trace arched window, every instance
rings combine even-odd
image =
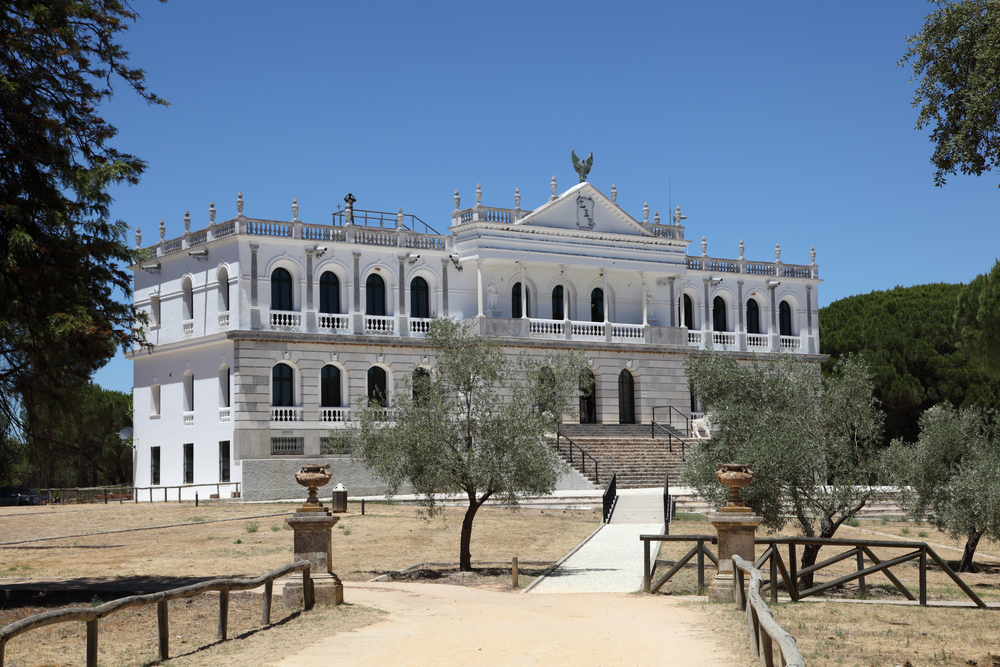
[[[381,367],[377,366],[373,366],[369,368],[367,375],[368,391],[368,397],[370,401],[383,407],[387,407],[387,376],[386,371]]]
[[[563,289],[562,285],[557,285],[552,292],[552,320],[564,320],[564,306]]]
[[[593,374],[590,370],[585,368],[581,371],[580,386],[580,423],[597,423],[596,414],[596,385]]]
[[[412,397],[415,403],[424,403],[428,400],[431,384],[431,376],[429,371],[425,368],[421,367],[417,367],[413,372],[412,379]]]
[[[193,320],[193,291],[191,279],[189,277],[185,277],[182,283],[182,314],[184,320]]]
[[[781,301],[779,308],[779,333],[783,336],[792,336],[792,315],[791,308],[787,301]]]
[[[226,364],[224,364],[220,367],[218,376],[219,384],[219,408],[230,408],[230,367]]]
[[[183,379],[184,401],[184,412],[194,412],[194,376],[192,371],[189,370],[184,373]]]
[[[694,327],[694,311],[692,299],[689,295],[685,294],[683,296],[683,325],[690,329]]]
[[[602,288],[596,288],[592,291],[591,298],[591,322],[604,322],[604,294]]]
[[[378,275],[373,273],[366,279],[366,314],[374,316],[385,316],[386,312],[385,291],[385,284],[382,278]]]
[[[331,365],[325,365],[321,371],[321,407],[341,407],[341,373],[338,367]]]
[[[721,296],[716,296],[713,301],[713,331],[727,331],[726,302]]]
[[[631,373],[627,370],[622,369],[618,381],[619,403],[619,422],[623,424],[631,424],[635,423],[634,389],[634,381]]]
[[[338,314],[341,312],[340,307],[340,287],[339,280],[336,274],[328,271],[323,273],[319,282],[319,292],[320,312],[327,314]]]
[[[755,299],[751,298],[746,302],[747,334],[760,334],[760,310],[759,305]]]
[[[220,269],[218,276],[218,308],[220,312],[225,312],[229,311],[229,305],[230,301],[229,292],[229,279],[228,272],[225,267]]]
[[[421,277],[416,277],[411,281],[410,288],[410,316],[416,318],[429,318],[429,289],[426,280]]]
[[[529,289],[525,286],[523,290],[523,301],[522,298],[522,286],[519,281],[512,286],[512,318],[520,318],[524,316],[531,317]],[[522,312],[522,302],[524,305],[524,309]]]
[[[277,268],[272,272],[271,279],[271,310],[278,311],[293,311],[292,286],[292,279],[290,274],[285,268]]]
[[[272,406],[279,407],[292,407],[294,404],[293,385],[293,371],[290,365],[279,363],[272,368]]]

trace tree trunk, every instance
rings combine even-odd
[[[800,563],[800,571],[815,564],[821,547],[820,545],[804,545]],[[798,587],[800,591],[812,588],[814,584],[814,572],[809,572],[799,578]]]
[[[470,494],[470,502],[464,517],[462,524],[460,546],[460,571],[465,572],[471,572],[471,551],[470,547],[473,523],[476,514],[481,504],[476,499],[475,494]]]
[[[958,567],[958,572],[976,572],[977,570],[973,562],[975,552],[984,531],[979,531],[971,530],[968,535],[964,550],[963,555]]]

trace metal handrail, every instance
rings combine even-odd
[[[353,224],[357,226],[363,226],[393,229],[397,228],[398,213],[364,210],[354,208],[353,213]],[[441,235],[438,231],[413,214],[403,214],[404,221],[403,228],[412,231],[417,231],[416,227],[417,223],[423,226],[423,231],[418,233]],[[345,222],[345,216],[346,210],[339,210],[332,214],[334,226],[343,226]],[[410,222],[409,226],[406,222],[408,218]]]
[[[581,454],[580,458],[581,460],[582,474],[586,475],[586,462],[583,457],[589,458],[593,462],[595,474],[595,484],[600,484],[599,469],[599,464],[596,458],[595,458],[585,450],[574,442],[570,437],[558,430],[557,431],[557,437],[556,446],[557,452],[561,452],[560,439],[565,438],[570,444],[568,448],[570,465],[573,463],[573,447],[577,448]]]
[[[682,461],[686,461],[686,443],[684,439],[678,436],[669,428],[653,420],[651,423],[651,436],[654,440],[656,436],[656,429],[658,428],[667,434],[669,451],[673,453],[673,448],[672,444],[674,439],[677,439],[680,444],[682,457]]]
[[[782,628],[774,619],[760,592],[763,579],[761,571],[735,554],[732,557],[734,571],[733,584],[734,599],[738,610],[746,612],[748,629],[756,656],[766,665],[774,665],[773,645],[777,644],[779,652],[779,664],[789,667],[805,667],[805,661],[792,635]],[[744,586],[745,574],[750,576],[749,588],[744,598]]]
[[[616,478],[617,472],[614,472],[611,479],[604,492],[602,500],[603,502],[603,523],[609,523],[617,501],[617,485]]]
[[[656,422],[656,410],[668,410],[668,416],[667,421],[670,429],[676,430],[673,425],[673,417],[675,414],[680,418],[680,422],[684,424],[685,433],[678,433],[678,436],[691,437],[690,417],[671,405],[655,406],[652,409],[652,420]]]
[[[669,535],[669,525],[673,519],[674,511],[674,505],[669,490],[669,470],[666,469],[664,479],[664,489],[663,493],[664,513],[664,535]]]

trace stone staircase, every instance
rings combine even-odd
[[[683,463],[679,439],[674,439],[672,453],[666,437],[651,438],[650,424],[564,424],[561,428],[562,433],[597,460],[601,479],[595,479],[593,462],[584,456],[582,465],[578,450],[574,449],[573,460],[570,464],[567,439],[562,437],[560,451],[562,458],[592,481],[603,487],[610,479],[612,473],[617,472],[617,488],[638,488],[663,487],[664,472],[668,471],[671,486],[679,484],[680,471]],[[550,442],[555,447],[556,437],[551,435]]]

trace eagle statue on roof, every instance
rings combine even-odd
[[[593,155],[592,151],[587,158],[581,162],[579,158],[575,155],[575,150],[571,150],[571,158],[573,166],[579,177],[579,181],[582,183],[586,181],[589,173],[593,165]]]

